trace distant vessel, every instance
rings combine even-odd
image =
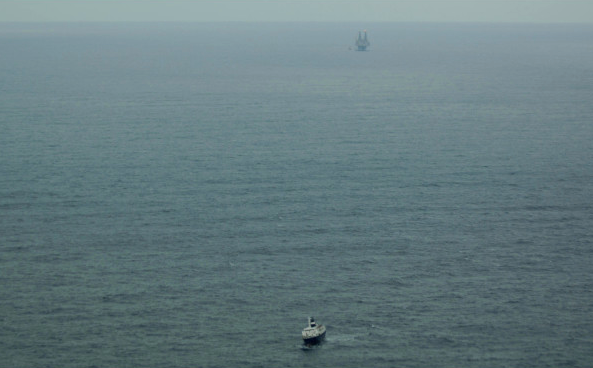
[[[357,46],[357,51],[366,51],[370,44],[367,37],[367,32],[368,31],[364,30],[364,37],[362,36],[362,32],[359,31],[358,38],[355,43],[355,46]]]
[[[326,330],[325,326],[321,325],[317,325],[313,317],[309,317],[309,321],[308,326],[302,332],[302,337],[305,344],[310,345],[314,345],[319,343],[325,338]]]

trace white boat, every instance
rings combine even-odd
[[[325,338],[326,330],[325,326],[321,325],[318,325],[315,321],[313,317],[309,317],[309,322],[307,327],[303,329],[302,334],[303,339],[305,344],[310,345],[318,344]]]

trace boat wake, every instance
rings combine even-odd
[[[303,351],[310,352],[310,351],[314,351],[321,348],[323,344],[317,344],[313,345],[309,344],[302,344],[298,347]]]

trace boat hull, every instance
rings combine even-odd
[[[324,340],[326,332],[327,331],[323,331],[323,333],[315,337],[303,338],[304,344],[309,345],[315,345],[320,343]]]

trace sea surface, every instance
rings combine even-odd
[[[162,367],[593,367],[593,25],[571,24],[251,23],[1,23],[0,28],[0,368]],[[300,334],[310,315],[327,327],[327,341],[316,348],[304,348]],[[358,31],[367,29],[371,46],[368,52],[353,51]]]

